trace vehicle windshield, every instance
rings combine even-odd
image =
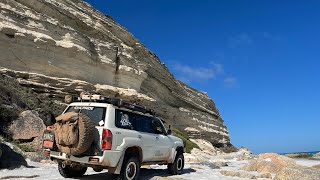
[[[82,113],[86,115],[94,122],[96,126],[100,126],[102,124],[99,124],[100,121],[104,122],[105,117],[106,109],[105,107],[101,107],[85,106],[69,106],[66,112],[71,112]]]

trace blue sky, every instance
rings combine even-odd
[[[177,78],[202,91],[206,91],[215,102],[229,130],[231,141],[236,147],[245,146],[257,153],[266,152],[291,152],[320,150],[320,104],[320,60],[320,1],[312,0],[308,1],[282,0],[284,1],[268,0],[255,1],[251,0],[228,0],[224,1],[210,0],[195,1],[171,0],[160,0],[156,1],[144,0],[129,1],[109,0],[86,0],[91,4],[104,13],[109,15],[126,28],[161,59],[170,69]]]

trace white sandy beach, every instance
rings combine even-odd
[[[237,170],[241,168],[248,161],[238,161],[234,159],[228,159],[228,166],[218,169],[210,167],[210,164],[203,163],[185,163],[185,172],[181,175],[173,176],[169,175],[166,171],[166,166],[162,166],[154,165],[148,168],[142,168],[141,171],[140,179],[145,180],[151,179],[155,180],[158,179],[162,179],[159,177],[165,177],[175,179],[193,180],[195,179],[200,180],[204,180],[208,179],[213,180],[247,180],[247,178],[231,177],[224,176],[219,173],[220,170]],[[30,179],[37,179],[37,180],[44,179],[64,179],[58,172],[56,164],[48,164],[33,162],[28,159],[28,164],[32,167],[28,168],[24,167],[12,170],[0,170],[0,179],[6,179],[4,178],[13,179],[29,179],[28,176],[32,176],[34,177]],[[82,179],[108,179],[109,175],[105,172],[95,173],[90,167],[86,174]],[[308,166],[312,166],[320,164],[320,161],[303,159],[296,160],[297,164]],[[26,177],[17,178],[9,177],[12,176],[24,176]],[[222,160],[222,157],[217,156],[213,158]],[[268,180],[263,178],[258,178],[261,180]]]

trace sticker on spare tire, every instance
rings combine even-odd
[[[87,110],[91,111],[95,108],[94,107],[82,106],[75,106],[72,108],[79,110]]]

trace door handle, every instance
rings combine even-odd
[[[159,140],[159,137],[156,137],[156,140]]]
[[[138,135],[138,138],[141,139],[143,137],[140,135]]]

